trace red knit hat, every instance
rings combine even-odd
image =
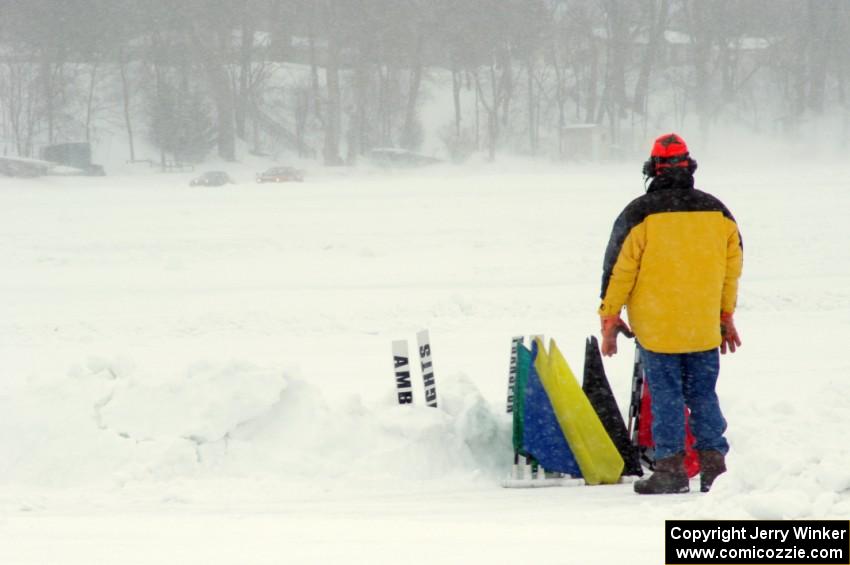
[[[659,169],[669,167],[689,167],[689,153],[688,148],[684,140],[678,135],[674,133],[670,133],[661,136],[656,139],[653,146],[651,156],[656,162],[656,167]]]

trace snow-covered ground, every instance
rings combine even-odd
[[[660,563],[665,518],[844,518],[850,515],[850,410],[850,357],[845,349],[850,330],[850,169],[848,165],[801,168],[797,161],[754,170],[716,167],[702,160],[697,185],[722,198],[737,217],[745,243],[745,268],[736,320],[744,343],[737,355],[723,357],[719,393],[729,424],[730,468],[710,494],[642,498],[629,485],[521,490],[500,487],[510,468],[509,420],[504,410],[511,335],[541,333],[555,338],[576,372],[581,372],[585,337],[595,332],[602,254],[616,213],[643,190],[637,166],[528,164],[470,169],[442,168],[386,175],[367,170],[313,171],[304,184],[255,185],[249,167],[230,171],[241,183],[219,188],[190,188],[188,175],[122,174],[100,178],[0,179],[0,563],[86,564],[385,563]],[[414,373],[418,406],[395,406],[391,340],[410,339],[422,328],[430,329],[440,408],[423,407],[420,376]],[[632,348],[621,339],[621,354],[605,364],[622,409],[627,406]]]

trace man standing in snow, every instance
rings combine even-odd
[[[726,470],[725,457],[729,447],[724,435],[726,425],[715,390],[719,369],[719,352],[734,351],[741,345],[733,320],[743,259],[742,240],[732,214],[717,198],[694,188],[694,173],[697,167],[683,139],[674,133],[658,137],[642,172],[651,180],[646,194],[632,201],[617,218],[604,257],[601,298],[602,352],[606,357],[617,353],[617,333],[635,334],[650,391],[653,418],[652,431],[655,444],[656,468],[651,477],[637,481],[633,487],[638,494],[680,493],[689,491],[689,481],[683,465],[685,446],[685,405],[691,410],[690,423],[700,461],[701,492],[707,492],[715,478]],[[619,317],[623,305],[627,310],[630,327]]]

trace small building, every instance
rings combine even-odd
[[[574,124],[562,127],[560,133],[560,157],[565,160],[572,161],[596,161],[606,156],[601,154],[604,128],[592,123],[583,124]]]
[[[62,143],[45,146],[41,151],[41,156],[43,160],[78,169],[89,175],[102,176],[104,173],[102,166],[91,163],[91,145],[87,142],[72,142],[70,143]]]
[[[0,175],[12,177],[25,178],[32,178],[47,175],[51,167],[51,163],[45,161],[33,159],[16,157],[8,157],[2,156],[0,159]]]

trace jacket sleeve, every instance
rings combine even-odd
[[[602,301],[598,311],[599,315],[603,316],[618,315],[628,300],[636,281],[646,241],[646,228],[643,222],[636,225],[624,233],[625,229],[618,218],[611,236],[606,253],[603,271],[603,280],[601,297]]]
[[[721,299],[721,308],[722,312],[733,313],[736,307],[738,288],[738,282],[742,272],[743,262],[743,245],[740,233],[735,222],[730,220],[729,223],[729,235],[727,241],[727,250],[726,269]]]

